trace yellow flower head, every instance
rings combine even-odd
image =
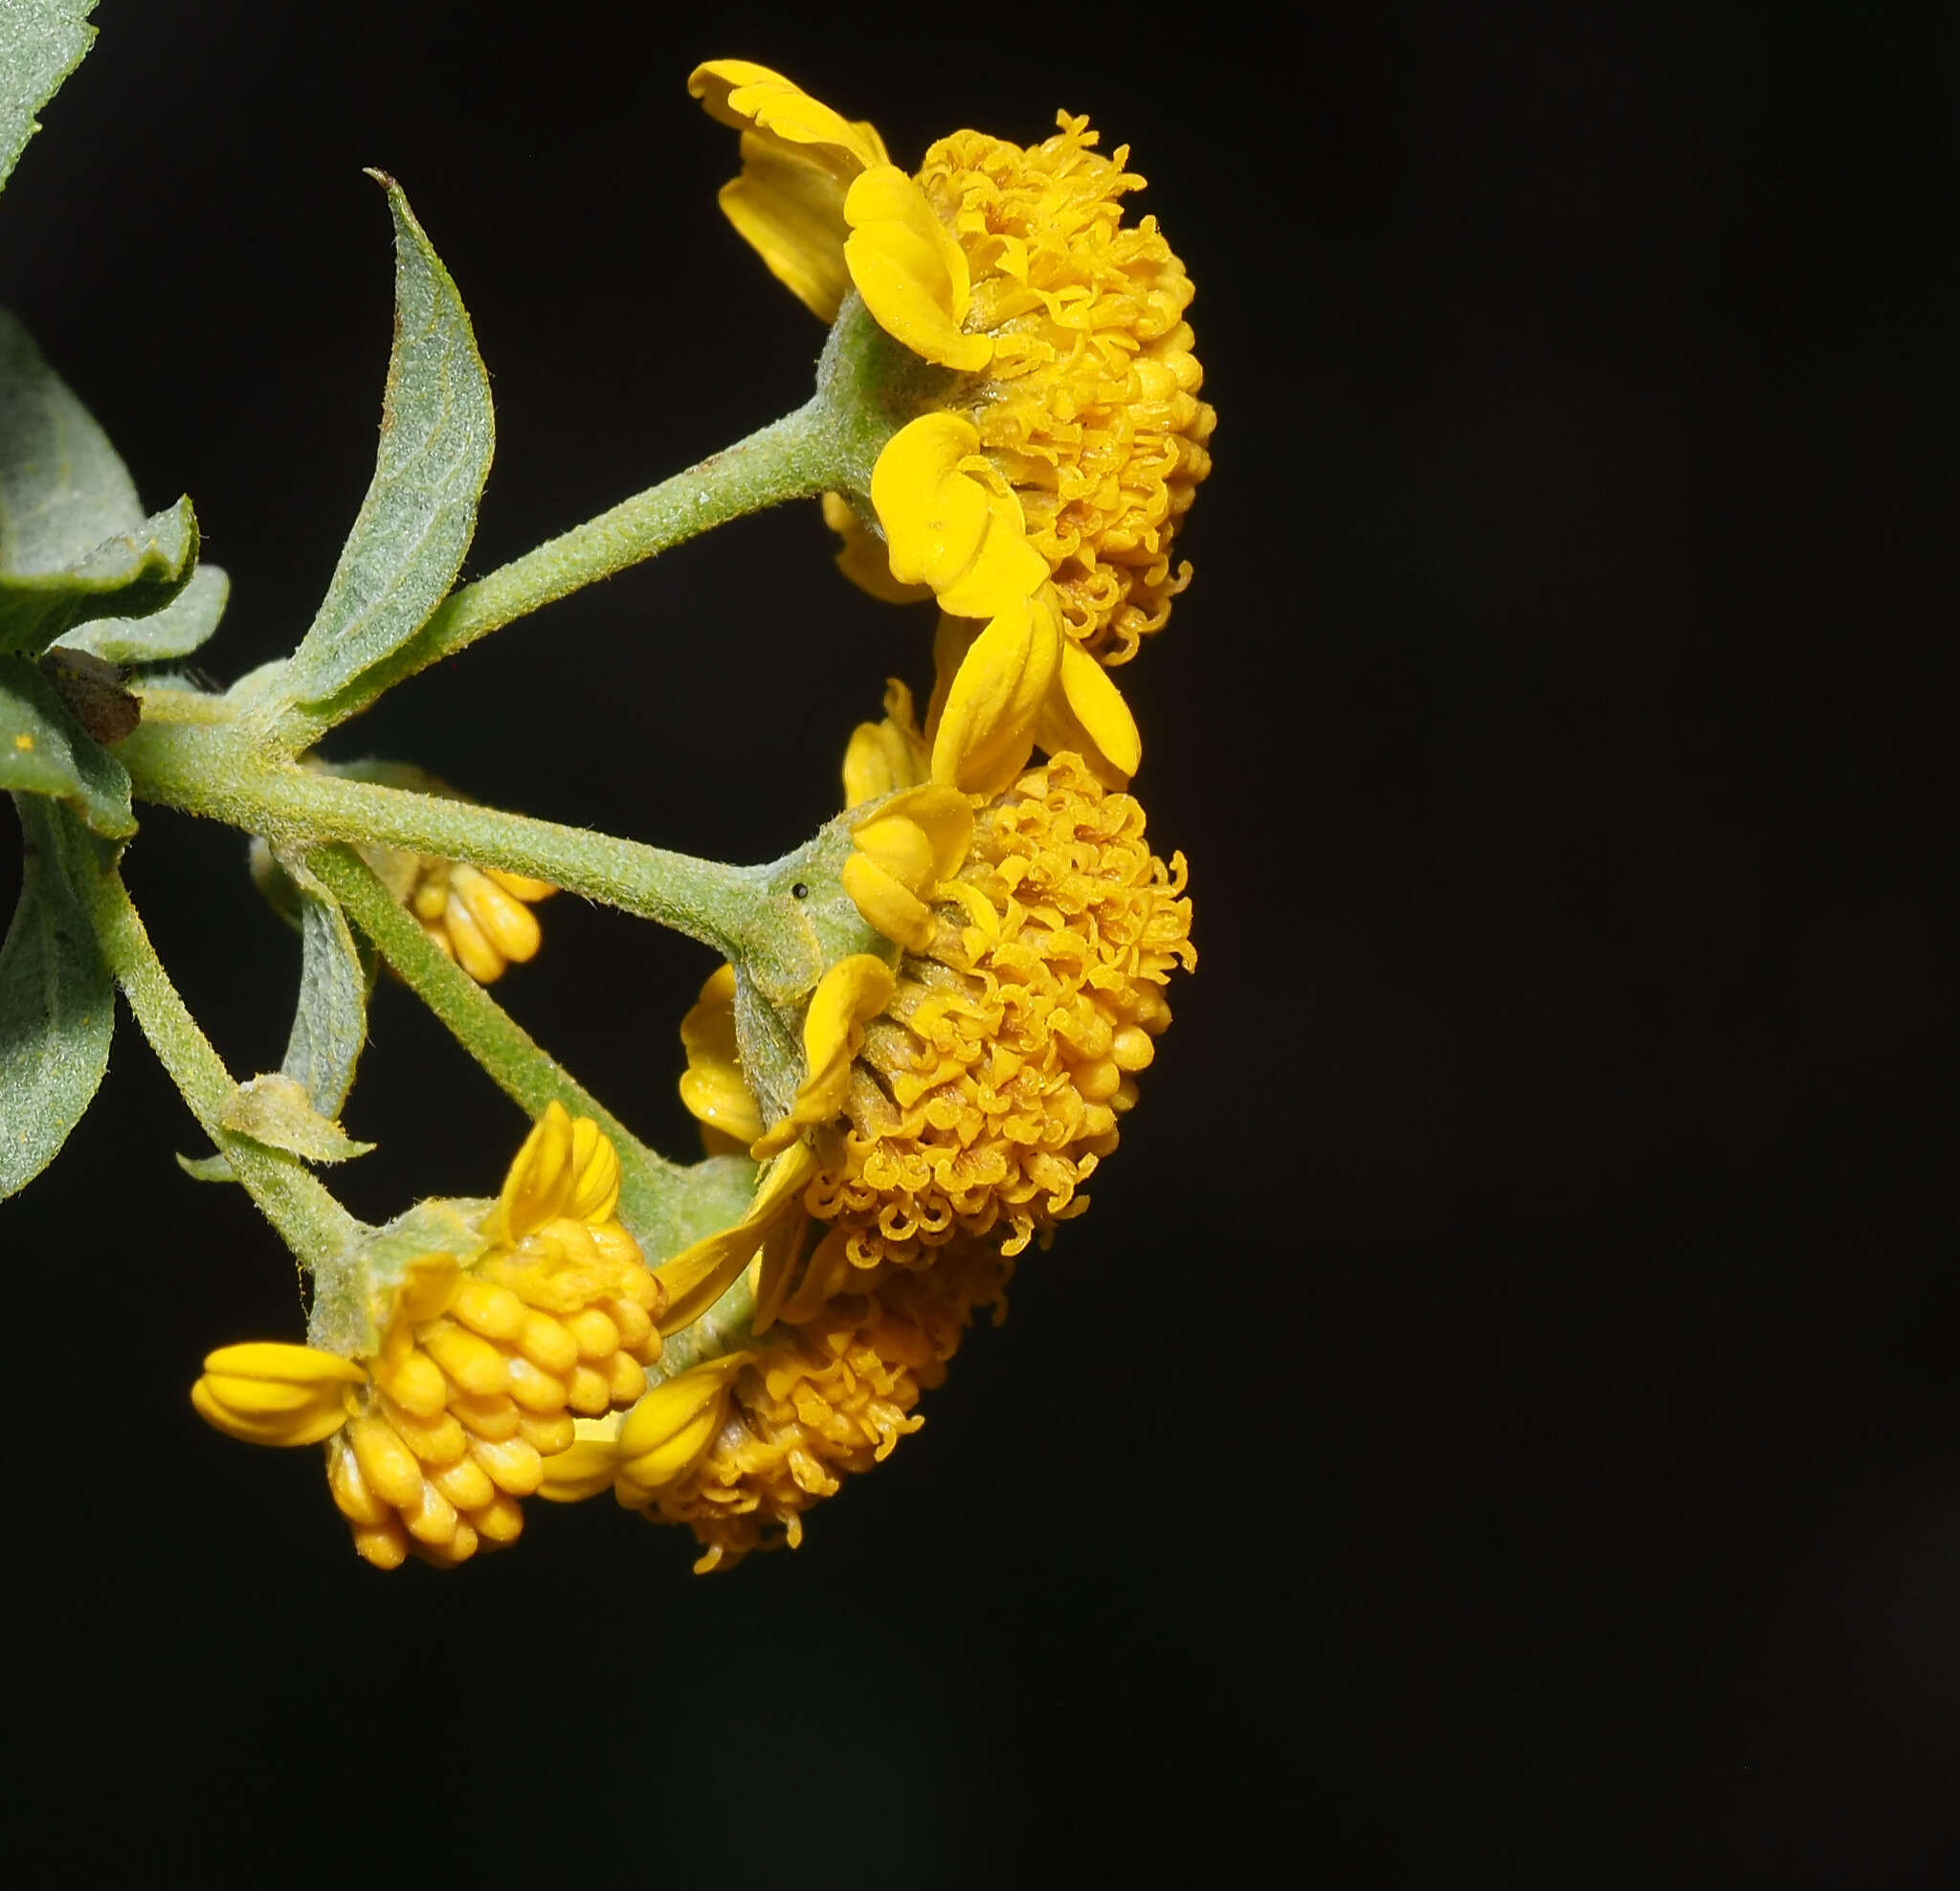
[[[1173,968],[1194,965],[1182,856],[1167,864],[1148,851],[1142,808],[1129,794],[1106,791],[1078,758],[1063,752],[974,811],[930,783],[870,806],[844,881],[865,921],[902,947],[895,971],[874,955],[854,955],[830,968],[812,997],[803,1028],[807,1074],[793,1107],[753,1144],[776,1163],[745,1221],[667,1264],[692,1292],[716,1291],[761,1253],[758,1317],[805,1318],[862,1269],[920,1265],[959,1237],[986,1238],[1012,1256],[1087,1206],[1080,1187],[1118,1144],[1118,1123],[1170,1016],[1162,990]],[[723,1112],[704,1120],[760,1125],[752,1097],[744,1114],[726,1105],[746,1090],[727,1012],[734,982],[718,976],[690,1018],[685,1101],[717,1100]],[[846,779],[858,788],[919,770],[922,741],[909,730],[902,692],[895,690],[896,716],[854,737]],[[821,1235],[792,1287],[800,1228],[785,1238],[800,1203]]]
[[[1011,1263],[980,1243],[947,1250],[929,1271],[886,1270],[858,1292],[837,1297],[799,1324],[780,1324],[746,1349],[694,1368],[651,1391],[626,1417],[584,1423],[574,1446],[546,1463],[543,1495],[571,1500],[612,1487],[619,1503],[657,1521],[688,1524],[704,1548],[697,1572],[731,1567],[751,1549],[800,1544],[804,1510],[839,1488],[841,1476],[869,1469],[924,1421],[912,1413],[922,1391],[938,1386],[976,1307],[1002,1304]]]
[[[483,1246],[464,1261],[446,1252],[424,1253],[402,1269],[376,1310],[377,1346],[354,1360],[308,1346],[258,1344],[221,1348],[209,1356],[191,1400],[206,1420],[234,1437],[268,1444],[326,1443],[328,1485],[363,1556],[383,1568],[397,1568],[409,1552],[447,1566],[519,1536],[522,1499],[540,1488],[544,1459],[573,1445],[575,1418],[635,1404],[646,1390],[645,1367],[658,1357],[661,1291],[617,1215],[619,1160],[598,1126],[551,1103],[519,1152],[498,1200],[476,1223]]]
[[[1185,315],[1193,288],[1151,216],[1125,228],[1121,199],[1144,181],[1126,170],[1127,146],[1103,157],[1085,119],[1058,114],[1058,133],[1032,148],[964,130],[935,143],[914,177],[892,166],[870,125],[850,123],[766,67],[723,60],[699,67],[689,86],[719,121],[742,128],[743,173],[722,191],[723,209],[773,272],[828,323],[854,287],[880,326],[915,353],[958,374],[939,412],[910,422],[884,449],[907,474],[874,481],[871,495],[897,581],[928,584],[954,614],[991,619],[1014,594],[1052,580],[1058,620],[1073,644],[1106,662],[1126,661],[1145,634],[1161,627],[1189,574],[1169,557],[1177,524],[1208,471],[1214,411],[1197,396],[1203,379]]]

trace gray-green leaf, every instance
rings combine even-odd
[[[102,541],[69,567],[52,573],[0,569],[0,652],[37,654],[74,626],[105,617],[142,617],[169,604],[185,588],[195,566],[199,540],[194,513],[188,497],[127,530]]]
[[[114,988],[65,867],[64,849],[89,845],[64,810],[35,796],[18,795],[15,802],[27,845],[20,900],[0,953],[0,1199],[18,1191],[52,1161],[93,1099],[106,1068],[114,1018]]]
[[[315,1110],[302,1084],[282,1074],[263,1074],[234,1087],[220,1110],[222,1128],[309,1161],[334,1164],[369,1151],[376,1146],[349,1139],[340,1125]]]
[[[220,567],[200,563],[182,591],[162,609],[145,617],[105,617],[67,633],[56,640],[63,646],[80,649],[115,663],[131,664],[166,661],[187,656],[201,647],[216,630],[229,599],[229,577]]]
[[[337,1118],[353,1082],[356,1062],[367,1036],[367,974],[349,928],[336,899],[299,859],[281,855],[278,858],[300,898],[302,946],[301,981],[293,1027],[282,1063],[283,1075],[301,1083],[314,1108],[326,1118]]]
[[[195,563],[198,529],[188,499],[146,520],[129,475],[102,431],[48,364],[17,318],[0,309],[0,652],[33,654],[78,624],[103,617],[143,617],[165,607],[183,589]]]
[[[131,806],[129,778],[121,762],[84,733],[37,667],[22,657],[0,656],[0,786],[22,795],[51,796],[72,803],[96,832],[109,838],[127,838],[138,827]]]
[[[30,138],[41,128],[35,113],[44,108],[65,78],[77,68],[95,37],[96,30],[84,23],[96,0],[0,0],[0,188],[5,184]]]
[[[293,658],[284,683],[290,701],[315,702],[330,697],[410,640],[450,590],[469,545],[493,450],[494,427],[488,379],[460,297],[392,179],[373,171],[387,190],[395,224],[396,316],[374,476],[319,612]]]

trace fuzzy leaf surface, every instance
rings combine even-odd
[[[489,382],[460,296],[394,182],[379,172],[395,224],[395,323],[374,476],[323,600],[282,681],[290,701],[316,702],[332,696],[412,638],[451,589],[469,546],[495,441]]]
[[[279,859],[299,897],[302,950],[301,979],[296,1013],[282,1065],[283,1076],[300,1082],[316,1111],[327,1119],[337,1118],[353,1084],[356,1063],[367,1036],[367,970],[337,900],[299,859]]]
[[[220,1121],[224,1129],[313,1162],[337,1163],[369,1151],[376,1146],[349,1139],[338,1123],[322,1115],[313,1106],[303,1086],[289,1076],[275,1073],[257,1076],[234,1088],[221,1109]]]
[[[96,0],[0,0],[0,189],[4,187],[30,138],[41,128],[37,116],[85,55],[97,33],[86,21]]]
[[[229,575],[218,566],[200,563],[182,590],[167,606],[145,617],[103,617],[65,634],[56,640],[62,646],[80,649],[112,662],[122,664],[151,663],[182,657],[200,648],[215,632],[229,600]]]
[[[95,831],[108,838],[125,838],[136,831],[128,776],[121,762],[83,731],[37,667],[24,658],[0,656],[0,787],[21,795],[49,796],[71,803]]]
[[[90,845],[66,811],[42,798],[18,794],[14,800],[27,844],[22,887],[13,919],[0,951],[0,1199],[14,1193],[49,1165],[93,1100],[105,1070],[114,1022],[114,987],[67,871],[67,851]]]
[[[168,604],[188,583],[198,552],[197,526],[188,498],[146,519],[126,468],[93,417],[47,363],[24,326],[11,313],[0,309],[0,651],[33,655],[76,625],[103,617],[144,617]]]

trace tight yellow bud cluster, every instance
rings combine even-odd
[[[195,1409],[219,1430],[256,1443],[326,1443],[328,1485],[363,1557],[383,1568],[398,1567],[410,1553],[445,1565],[516,1539],[523,1526],[520,1501],[540,1488],[546,1458],[573,1445],[575,1419],[633,1405],[646,1390],[645,1368],[658,1358],[661,1291],[617,1215],[619,1159],[597,1126],[552,1104],[527,1139],[480,1229],[488,1243],[466,1263],[444,1252],[418,1256],[399,1273],[377,1314],[378,1346],[351,1361],[315,1347],[264,1344],[219,1348],[191,1392]]]
[[[494,984],[511,963],[526,963],[541,949],[542,929],[530,907],[557,890],[547,882],[508,872],[377,848],[365,848],[362,855],[416,920],[426,936],[479,984]]]

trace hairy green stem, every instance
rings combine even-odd
[[[310,746],[327,729],[356,714],[388,688],[523,615],[728,521],[791,500],[813,496],[836,483],[840,456],[836,422],[820,397],[756,433],[451,593],[411,640],[326,702],[283,708],[271,734],[289,753]]]
[[[573,1115],[591,1118],[612,1142],[622,1163],[622,1207],[629,1225],[639,1225],[641,1204],[652,1212],[676,1168],[640,1141],[523,1030],[482,988],[434,944],[359,857],[344,846],[320,847],[308,857],[308,866],[335,894],[353,922],[405,982],[508,1097],[533,1120],[555,1101]]]
[[[445,798],[312,771],[262,747],[237,730],[149,718],[117,748],[138,796],[295,845],[341,842],[404,849],[541,879],[681,932],[729,956],[751,916],[766,870],[736,868],[584,830]]]
[[[359,1243],[362,1226],[297,1159],[225,1128],[221,1113],[234,1087],[225,1067],[170,980],[117,872],[106,868],[86,878],[91,919],[105,960],[148,1041],[203,1128],[291,1250],[311,1271],[330,1271]]]

